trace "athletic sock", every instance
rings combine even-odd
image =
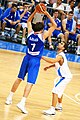
[[[11,100],[14,94],[14,92],[10,92],[9,96],[7,97],[10,98],[11,98]]]
[[[14,34],[14,38],[17,38],[17,34]]]
[[[3,37],[4,36],[4,32],[2,32]]]
[[[62,107],[62,103],[58,103],[59,106]]]
[[[21,101],[19,102],[24,106],[26,101],[26,97],[22,97]]]
[[[80,46],[78,46],[77,49],[77,54],[80,54]]]
[[[25,38],[22,38],[23,41],[25,41]]]

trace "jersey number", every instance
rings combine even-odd
[[[32,45],[32,51],[33,51],[36,45],[35,43],[30,45]]]

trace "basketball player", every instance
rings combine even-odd
[[[66,45],[65,41],[62,41],[62,42],[58,44],[57,50],[57,54],[56,58],[52,59],[53,58],[49,58],[42,56],[42,59],[46,61],[47,62],[51,63],[52,65],[49,66],[44,68],[44,70],[46,70],[52,67],[56,67],[55,68],[57,71],[57,73],[59,77],[57,81],[56,80],[56,84],[55,84],[53,89],[52,90],[52,104],[50,108],[51,109],[45,110],[43,110],[43,114],[48,115],[54,115],[56,114],[55,110],[62,110],[62,101],[63,93],[65,89],[67,84],[71,81],[72,75],[69,69],[67,62],[67,60],[63,51],[65,50],[66,46]],[[57,103],[58,101],[58,105]]]
[[[28,112],[25,107],[26,98],[27,98],[32,88],[33,84],[37,83],[36,82],[36,81],[38,74],[40,65],[40,61],[43,53],[44,44],[45,40],[48,36],[52,34],[52,33],[56,27],[56,23],[55,23],[50,15],[47,11],[43,11],[42,9],[42,13],[47,16],[50,20],[52,24],[52,27],[49,28],[48,31],[44,32],[43,30],[44,26],[43,22],[39,22],[34,25],[31,24],[33,18],[37,11],[36,7],[35,10],[30,16],[28,19],[27,23],[28,29],[28,35],[27,39],[28,43],[26,54],[24,58],[23,59],[20,70],[18,76],[18,77],[14,83],[13,85],[10,93],[6,100],[6,104],[8,105],[12,103],[12,98],[14,93],[17,89],[19,85],[21,82],[22,81],[23,81],[26,74],[26,73],[28,74],[27,77],[27,83],[24,90],[23,96],[21,100],[17,105],[17,106],[23,113],[27,114]]]

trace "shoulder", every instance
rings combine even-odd
[[[74,11],[77,11],[78,9],[77,5],[74,9]]]
[[[6,12],[10,12],[12,8],[8,8],[4,11]]]
[[[74,24],[76,24],[76,21],[73,19]]]
[[[55,2],[53,5],[53,8],[56,8],[57,6],[57,4]]]
[[[61,21],[58,17],[57,20],[58,22],[62,22]]]
[[[34,34],[34,31],[32,31],[28,34],[27,38],[28,37],[33,34]]]
[[[62,52],[58,54],[59,57],[60,55],[63,59],[65,56],[64,52]]]
[[[64,19],[63,18],[62,23],[65,23],[66,25],[67,19],[68,18]]]

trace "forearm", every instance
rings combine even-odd
[[[54,67],[55,67],[55,64],[53,64],[49,66],[48,65],[47,69]]]
[[[56,30],[61,30],[61,27],[57,27]]]
[[[27,22],[31,22],[36,12],[36,9],[29,17],[27,21]]]
[[[12,21],[7,18],[4,18],[4,20],[9,21],[7,22]]]
[[[53,64],[55,63],[54,59],[50,58],[49,58],[42,56],[42,59],[47,62]]]
[[[56,29],[56,25],[57,26],[55,22],[48,12],[47,12],[46,16],[50,19],[50,22],[52,23],[52,27],[53,25]]]
[[[20,21],[21,20],[17,20],[16,23],[19,23]]]

